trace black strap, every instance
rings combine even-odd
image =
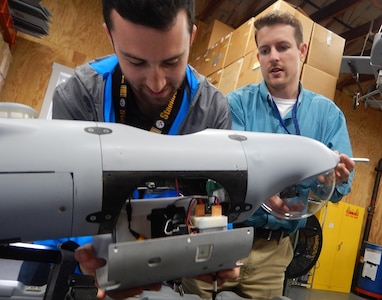
[[[46,291],[44,296],[44,300],[49,300],[64,299],[69,289],[69,284],[68,280],[69,276],[73,274],[77,266],[77,262],[74,257],[74,251],[79,245],[71,241],[69,241],[62,244],[60,248],[62,258],[60,263],[54,265],[49,276]]]
[[[142,129],[159,133],[166,134],[168,133],[177,115],[182,102],[186,84],[186,80],[184,80],[180,88],[176,93],[172,104],[171,100],[166,106],[164,106],[160,114],[154,120],[140,111],[135,101],[133,92],[129,84],[125,79],[118,64],[112,76],[112,88],[113,106],[115,113],[115,119],[117,123],[121,123]],[[164,117],[160,117],[162,113]]]
[[[94,276],[73,274],[69,279],[69,285],[70,287],[68,292],[65,297],[65,300],[96,300],[97,296],[98,289],[96,288],[95,283]]]

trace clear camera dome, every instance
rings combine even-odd
[[[318,211],[325,205],[332,195],[335,187],[336,182],[334,170],[332,170],[321,174],[313,178],[309,178],[294,185],[286,188],[278,194],[270,198],[263,203],[262,206],[266,211],[280,219],[287,219],[292,220],[306,218],[314,214]]]

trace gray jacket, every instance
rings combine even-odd
[[[52,118],[54,119],[82,120],[104,122],[104,97],[112,97],[112,91],[105,91],[107,88],[106,82],[111,79],[113,71],[117,64],[117,60],[115,55],[110,55],[80,66],[76,68],[73,76],[65,82],[59,85],[55,90],[53,97]],[[190,66],[186,66],[194,78],[196,83],[196,90],[190,104],[188,112],[178,130],[178,134],[185,134],[197,132],[207,128],[226,129],[231,129],[231,118],[229,106],[224,95],[219,91],[203,76]],[[103,68],[101,72],[97,64],[103,64]],[[110,59],[110,64],[104,62]]]

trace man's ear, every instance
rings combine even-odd
[[[194,23],[192,30],[190,40],[190,46],[192,45],[196,35],[197,29],[197,27]]]
[[[308,47],[306,43],[302,43],[300,47],[300,59],[301,63],[304,63],[306,58],[307,54]]]

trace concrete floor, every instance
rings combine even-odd
[[[292,300],[363,300],[367,299],[382,300],[382,298],[371,298],[364,295],[358,295],[354,293],[343,293],[312,289],[308,287],[303,287],[295,285],[291,285],[286,292],[286,296]],[[7,300],[14,299],[21,300],[34,300],[32,299],[40,300],[43,298],[43,294],[36,290],[34,292],[27,295],[23,293],[24,297],[16,297],[10,292],[12,284],[15,283],[21,263],[20,261],[4,260],[0,259],[0,300],[6,299]],[[185,297],[175,297],[174,294],[169,292],[168,296],[162,293],[159,298],[154,295],[148,295],[152,297],[145,298],[143,297],[137,299],[178,299],[182,300],[197,299],[201,299],[193,295],[189,295]],[[232,300],[237,298],[229,295],[226,295],[220,299]],[[16,292],[18,290],[16,286],[15,288]]]
[[[357,300],[372,299],[376,298],[370,298],[365,296],[357,295],[353,293],[344,293],[319,290],[309,288],[301,287],[295,286],[297,287],[291,287],[287,295],[290,299],[295,300]]]

